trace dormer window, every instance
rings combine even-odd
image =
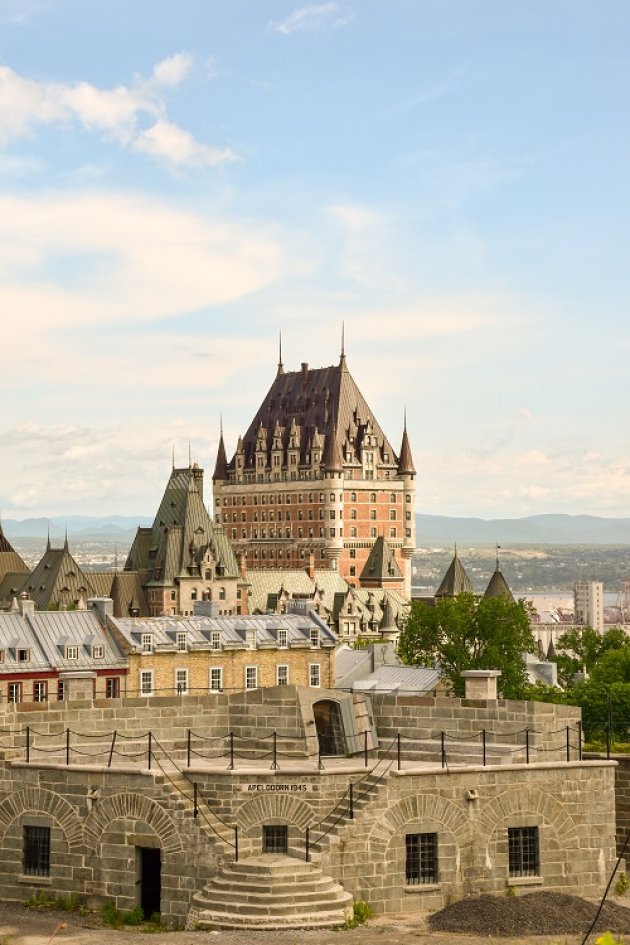
[[[105,654],[105,649],[103,644],[92,645],[92,658],[97,659],[103,659]]]
[[[187,636],[186,632],[178,632],[176,635],[176,646],[178,651],[183,652],[187,650]]]
[[[3,663],[5,660],[5,654],[4,650],[0,650],[0,663]]]
[[[315,647],[319,647],[320,643],[320,636],[318,628],[310,628],[310,639],[311,645]]]
[[[17,662],[28,662],[30,659],[30,651],[27,649],[17,649]]]
[[[150,633],[148,634],[141,634],[141,642],[142,652],[147,653],[153,653],[153,637]]]
[[[287,629],[278,629],[277,636],[277,644],[279,648],[287,648]]]
[[[211,649],[215,650],[219,650],[221,647],[220,635],[220,631],[211,631]]]
[[[79,647],[74,645],[66,646],[65,651],[65,658],[68,660],[78,660],[79,656]]]

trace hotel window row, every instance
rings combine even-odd
[[[154,670],[141,670],[139,674],[139,690],[141,695],[150,696],[157,694],[154,683],[155,677]],[[173,688],[178,695],[186,695],[189,691],[189,671],[185,668],[175,669]],[[244,668],[244,688],[248,690],[259,688],[259,668],[255,665],[249,665]],[[209,691],[214,692],[223,691],[223,667],[209,667]],[[311,663],[308,667],[309,687],[316,688],[321,688],[321,665],[317,663]],[[290,668],[288,664],[278,664],[276,668],[275,685],[290,685]]]

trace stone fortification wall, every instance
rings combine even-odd
[[[630,755],[615,754],[610,757],[617,763],[615,772],[616,816],[616,829],[617,851],[620,856],[626,838],[630,832]],[[605,759],[607,755],[596,753],[589,753],[584,756],[589,759],[596,759],[601,760]],[[630,863],[630,847],[626,847],[625,859],[627,864]]]

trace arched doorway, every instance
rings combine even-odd
[[[339,704],[331,700],[323,700],[313,704],[313,710],[320,751],[320,755],[346,755],[346,750],[344,732],[341,710]]]

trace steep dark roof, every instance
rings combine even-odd
[[[401,581],[403,577],[395,557],[393,550],[383,536],[379,536],[374,543],[360,577],[360,582],[366,582],[381,581],[386,583],[393,580]]]
[[[325,470],[332,472],[343,472],[343,463],[339,443],[334,426],[331,424],[327,433],[324,450],[322,458],[322,465]]]
[[[3,530],[1,522],[0,525],[0,553],[8,552],[15,553],[15,549],[14,549],[6,537]]]
[[[454,556],[435,595],[436,598],[441,597],[454,597],[461,593],[474,593],[474,588],[457,554],[456,550]]]
[[[297,430],[301,462],[305,462],[307,453],[316,437],[333,428],[336,448],[345,462],[358,462],[363,441],[366,436],[372,437],[376,443],[370,443],[381,463],[386,462],[397,468],[398,458],[347,368],[346,360],[343,356],[338,365],[324,368],[312,369],[305,363],[300,371],[278,373],[242,440],[244,468],[254,466],[257,440],[261,437],[264,441],[268,454],[271,449],[275,430],[281,436],[283,449],[287,449],[292,422]],[[235,455],[228,465],[228,469],[235,468]]]
[[[18,553],[14,549],[4,533],[0,522],[0,581],[2,581],[7,574],[20,572],[27,573],[29,568]]]
[[[66,538],[63,548],[58,549],[48,546],[42,558],[33,571],[25,580],[20,590],[27,592],[38,610],[46,610],[53,606],[71,606],[81,599],[86,602],[88,597],[94,595],[94,590],[87,577],[69,551]]]
[[[221,429],[219,444],[217,452],[217,456],[213,476],[213,481],[225,479],[227,474],[227,457],[224,443],[223,432]]]
[[[405,422],[398,466],[398,472],[402,475],[415,475],[416,471],[413,462],[407,431],[406,422]]]
[[[512,593],[503,574],[497,566],[484,593],[484,597],[504,597],[514,601]]]
[[[151,571],[151,584],[162,585],[172,585],[178,577],[191,576],[199,572],[200,564],[208,548],[224,577],[237,577],[239,573],[237,561],[229,540],[222,530],[214,525],[203,502],[203,471],[195,464],[188,468],[173,469],[152,527],[138,529],[125,566],[125,571]]]

